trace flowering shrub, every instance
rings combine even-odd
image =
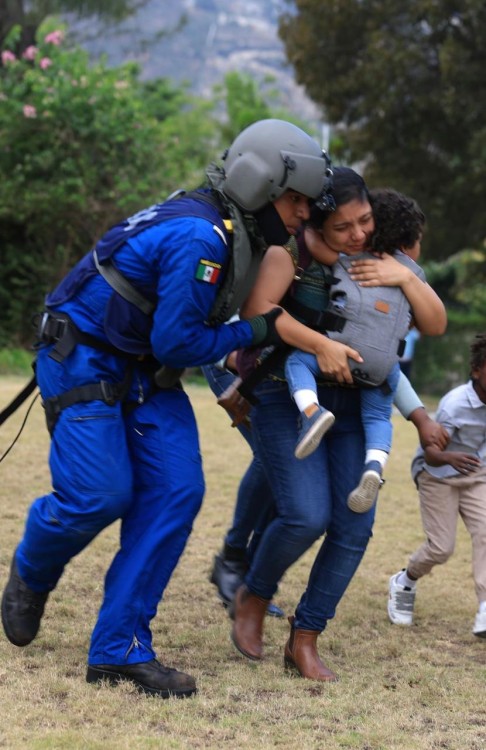
[[[19,55],[13,54],[19,35],[18,29],[9,36],[1,53],[0,86],[0,258],[3,282],[0,286],[0,346],[10,341],[21,342],[31,339],[29,324],[32,313],[41,305],[44,295],[109,226],[128,214],[164,197],[178,187],[193,187],[197,168],[197,182],[201,177],[200,168],[206,163],[210,124],[206,118],[197,116],[198,108],[188,107],[187,98],[164,82],[152,82],[150,88],[139,81],[137,67],[131,64],[109,69],[103,60],[91,65],[85,50],[65,47],[65,30],[52,22],[39,29],[36,44],[28,47]],[[178,174],[173,174],[172,144],[179,150],[186,144],[193,160],[177,158]]]

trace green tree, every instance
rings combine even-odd
[[[64,49],[63,33],[52,20],[39,30],[37,45],[29,46],[19,58],[12,52],[21,30],[13,30],[2,53],[3,66],[0,71],[0,264],[2,271],[0,290],[0,343],[28,341],[31,337],[29,322],[33,311],[38,309],[46,292],[110,225],[132,212],[164,198],[177,187],[192,187],[201,181],[203,167],[215,147],[209,105],[190,98],[164,81],[141,83],[138,78],[138,68],[132,64],[110,69],[103,60],[90,65],[87,53],[80,49]]]
[[[295,11],[282,15],[280,29],[289,60],[295,67],[297,78],[315,102],[322,105],[325,117],[335,128],[341,148],[332,155],[349,163],[362,162],[369,185],[391,185],[414,196],[426,211],[429,226],[425,239],[426,256],[442,259],[462,248],[478,246],[485,236],[483,213],[486,197],[486,8],[483,0],[417,0],[409,3],[402,0],[335,0],[323,3],[318,0],[294,0]]]
[[[69,13],[75,14],[79,18],[92,16],[102,19],[118,22],[135,13],[137,9],[146,4],[149,0],[8,0],[3,0],[0,4],[0,47],[14,27],[20,27],[20,32],[17,42],[20,51],[35,43],[37,30],[41,24],[48,16]]]
[[[274,88],[275,79],[268,75],[263,81],[258,82],[250,75],[233,71],[225,75],[223,83],[214,87],[216,102],[222,103],[224,116],[221,120],[221,135],[223,143],[229,144],[242,130],[254,122],[265,118],[279,118],[293,122],[300,127],[313,135],[311,126],[288,111],[281,106],[281,99],[278,90]]]

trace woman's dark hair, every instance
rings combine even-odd
[[[478,334],[471,345],[470,350],[470,371],[481,368],[486,361],[486,334]]]
[[[390,253],[403,248],[408,249],[413,247],[422,234],[426,220],[423,212],[415,200],[390,188],[382,188],[370,190],[370,200],[375,221],[375,231],[372,238],[372,248],[377,251]]]
[[[365,182],[359,174],[349,167],[333,167],[332,189],[329,192],[334,199],[336,207],[346,204],[354,200],[364,203],[370,201],[370,196]],[[321,229],[323,224],[328,217],[332,215],[332,211],[324,211],[314,206],[310,208],[310,217],[307,223],[314,228]]]

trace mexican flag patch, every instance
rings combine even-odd
[[[221,265],[205,259],[200,259],[198,266],[196,270],[195,278],[199,280],[210,284],[214,284],[217,282],[221,269]]]

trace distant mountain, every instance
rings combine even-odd
[[[203,96],[210,96],[214,84],[222,82],[226,72],[235,70],[249,74],[261,83],[268,75],[275,78],[275,86],[281,93],[282,105],[297,115],[310,120],[320,120],[319,111],[294,81],[293,70],[286,62],[283,44],[278,36],[278,17],[289,7],[285,0],[223,0],[151,0],[137,14],[116,28],[102,30],[93,26],[93,22],[77,24],[78,32],[87,40],[83,43],[95,57],[105,52],[111,64],[118,64],[129,59],[135,60],[141,65],[143,78],[166,77],[178,83],[187,82],[193,92]],[[187,17],[187,21],[178,32],[167,33],[176,28],[183,14]]]

